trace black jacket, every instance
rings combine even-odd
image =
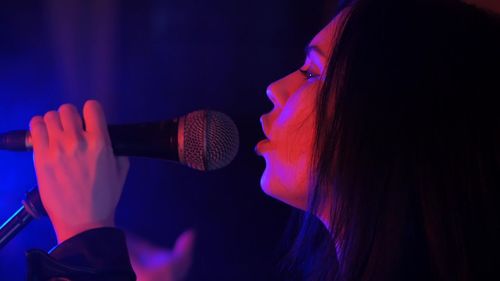
[[[28,268],[27,281],[53,281],[57,280],[84,281],[90,280],[95,281],[132,281],[136,280],[136,276],[132,268],[128,254],[125,236],[121,230],[114,228],[98,228],[83,232],[65,241],[49,252],[49,254],[39,250],[31,250],[27,252],[27,262]]]

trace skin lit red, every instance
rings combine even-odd
[[[273,109],[262,116],[260,120],[266,139],[259,142],[255,147],[256,153],[265,158],[266,166],[261,178],[261,187],[265,193],[287,204],[303,210],[307,208],[309,189],[311,181],[310,170],[313,151],[313,141],[315,134],[315,104],[319,89],[323,81],[323,74],[326,68],[329,57],[329,53],[337,36],[340,23],[345,13],[341,13],[317,34],[306,49],[306,57],[304,65],[299,69],[271,84],[267,89],[267,95],[273,104]],[[323,222],[329,221],[326,217],[319,215]]]

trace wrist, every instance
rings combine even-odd
[[[57,239],[57,243],[60,244],[69,239],[79,234],[92,229],[107,227],[115,227],[114,219],[107,219],[100,221],[94,221],[86,223],[73,225],[65,224],[58,224],[54,223],[54,228]]]

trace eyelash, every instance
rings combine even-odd
[[[316,75],[312,73],[308,70],[299,69],[300,73],[304,76],[306,80],[312,79],[312,78],[316,77]]]

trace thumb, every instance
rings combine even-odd
[[[194,230],[187,230],[179,236],[179,237],[176,241],[172,254],[173,254],[175,264],[174,269],[173,275],[175,276],[175,280],[182,280],[187,273],[191,265],[192,260],[192,256],[195,242],[196,235]]]

